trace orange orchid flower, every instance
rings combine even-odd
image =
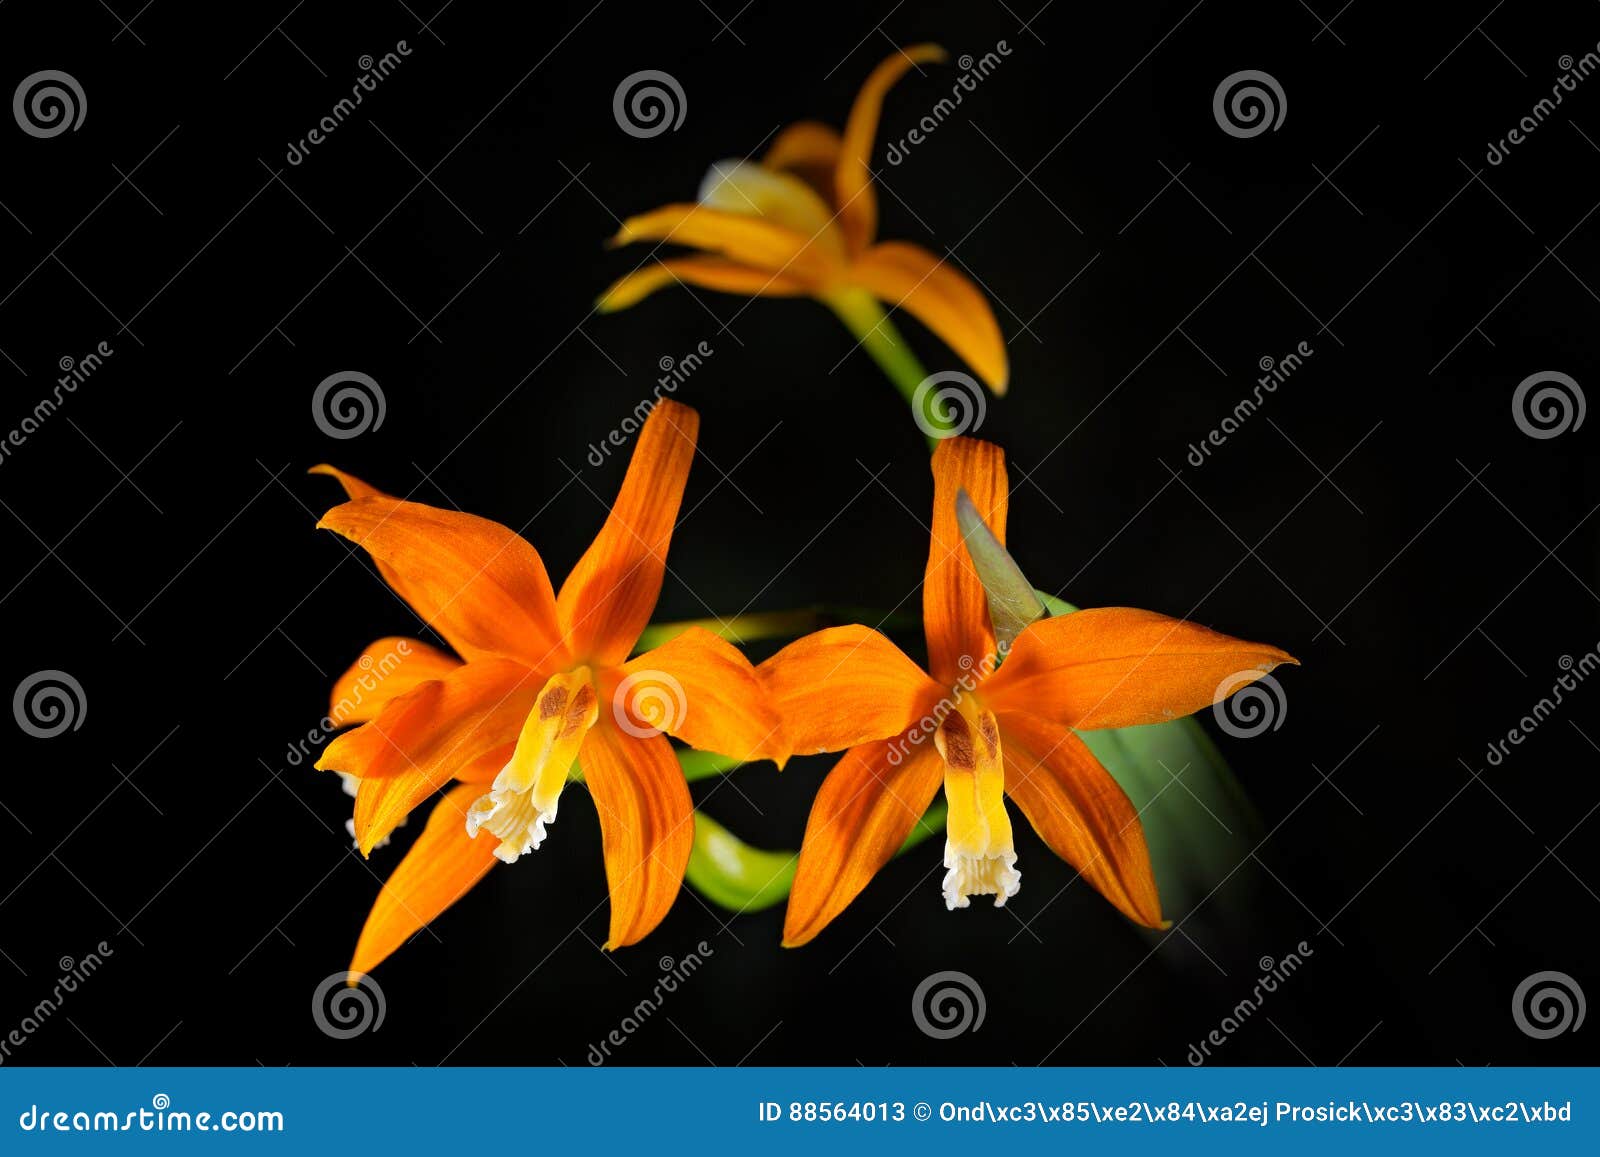
[[[693,839],[693,810],[685,778],[664,731],[692,746],[746,759],[785,759],[780,723],[752,666],[734,646],[697,627],[630,661],[628,656],[653,612],[663,580],[664,561],[696,444],[698,414],[680,403],[660,401],[643,426],[619,494],[600,533],[556,594],[537,551],[514,531],[484,518],[394,498],[330,466],[314,468],[341,480],[350,500],[330,510],[318,523],[368,550],[384,580],[456,651],[456,657],[416,640],[379,639],[334,686],[332,719],[337,724],[360,723],[331,742],[316,765],[355,777],[354,836],[367,855],[417,806],[451,782],[421,834],[384,886],[362,930],[350,971],[366,973],[473,886],[498,861],[510,863],[540,845],[575,761],[597,807],[611,907],[608,949],[633,944],[659,925],[680,889]]]
[[[804,120],[782,130],[760,162],[733,160],[712,165],[694,203],[671,204],[625,220],[611,244],[673,241],[707,253],[652,262],[615,282],[598,300],[602,313],[625,309],[667,285],[685,283],[717,291],[756,296],[810,296],[828,305],[861,337],[883,325],[878,300],[913,314],[967,362],[996,394],[1005,393],[1009,371],[1004,339],[986,299],[970,280],[924,248],[900,241],[875,242],[878,208],[870,161],[885,94],[910,69],[947,58],[940,46],[924,44],[898,51],[875,68],[856,98],[842,135],[827,124]]]
[[[1129,800],[1075,731],[1155,723],[1192,713],[1217,701],[1224,678],[1229,692],[1293,658],[1278,648],[1231,638],[1190,622],[1127,608],[1092,609],[1035,621],[1020,632],[1000,664],[985,591],[963,541],[957,517],[957,497],[963,490],[1003,546],[1009,488],[1001,449],[986,442],[960,437],[940,442],[933,456],[934,512],[923,594],[929,666],[927,673],[880,633],[859,625],[823,630],[786,647],[758,668],[781,715],[794,754],[849,750],[826,778],[811,809],[786,917],[783,943],[795,947],[812,939],[851,902],[901,845],[943,784],[948,807],[943,893],[948,908],[965,908],[974,895],[994,895],[996,907],[1018,892],[1020,880],[1007,797],[1046,843],[1130,919],[1146,926],[1164,925],[1142,826]]]

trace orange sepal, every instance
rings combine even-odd
[[[418,640],[402,637],[385,637],[370,644],[354,664],[335,681],[330,697],[329,720],[337,727],[370,721],[392,700],[414,689],[421,683],[441,678],[463,665],[459,659]]]
[[[790,754],[781,719],[753,665],[736,647],[701,627],[691,627],[657,648],[635,657],[620,668],[623,679],[612,695],[611,710],[618,721],[658,728],[695,748],[748,761],[771,759],[781,767]]]
[[[932,675],[942,686],[954,686],[959,679],[979,680],[995,647],[985,590],[971,560],[956,517],[957,494],[965,489],[977,510],[1002,546],[1005,542],[1008,490],[1003,451],[993,443],[957,436],[939,443],[933,454],[934,495],[930,551],[923,586],[924,622]]]
[[[697,411],[665,398],[656,404],[641,429],[619,493],[599,534],[563,583],[557,599],[558,613],[574,659],[595,666],[612,666],[622,662],[649,621],[660,592],[668,547],[695,450],[699,421]]]
[[[893,307],[904,309],[920,321],[974,369],[996,395],[1005,394],[1010,372],[1005,341],[985,295],[961,271],[919,246],[903,242],[885,242],[870,247],[851,264],[849,279]]]
[[[1232,638],[1194,623],[1143,610],[1100,607],[1032,623],[1016,639],[1004,665],[984,686],[984,697],[994,710],[1025,710],[1078,730],[1114,728],[1161,722],[1200,711],[1284,663],[1298,662],[1279,648]]]
[[[831,752],[898,735],[931,709],[944,691],[883,634],[859,624],[825,629],[796,640],[761,664],[758,669],[795,754]]]
[[[860,252],[871,242],[877,227],[877,202],[871,179],[871,159],[884,99],[891,88],[907,71],[919,64],[943,61],[947,55],[939,45],[923,44],[896,52],[877,66],[863,85],[853,105],[842,137],[834,179],[834,192],[841,225],[853,252]]]
[[[1125,793],[1077,735],[1067,728],[1021,711],[998,714],[1005,765],[1005,790],[1046,844],[1129,918],[1152,929],[1164,927],[1151,861],[1139,817]]]
[[[474,785],[461,785],[448,792],[434,809],[425,828],[384,885],[364,925],[350,965],[351,973],[368,973],[469,890],[495,864],[493,840],[474,840],[465,833],[464,815],[480,788]]]
[[[826,777],[811,809],[785,918],[783,946],[796,947],[809,941],[846,908],[898,849],[929,806],[942,783],[944,763],[930,738],[916,742],[908,735],[855,747],[845,754]],[[891,762],[891,753],[898,753],[898,762]]]
[[[585,738],[578,759],[598,814],[610,901],[610,923],[607,950],[634,944],[654,929],[666,915],[681,888],[694,837],[693,808],[686,781],[668,740],[662,734],[639,739],[619,731],[604,714]]]
[[[485,518],[376,495],[350,501],[327,512],[318,524],[365,548],[380,563],[401,577],[397,592],[467,660],[496,654],[517,658],[536,670],[545,670],[560,656],[561,638],[556,622],[554,595],[542,561],[532,546],[508,528]]]
[[[602,313],[615,312],[632,306],[660,289],[679,284],[686,284],[721,292],[751,296],[795,296],[811,292],[812,287],[805,281],[789,274],[750,266],[718,257],[695,256],[652,262],[618,279],[597,300],[596,308]]]

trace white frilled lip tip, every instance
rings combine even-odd
[[[558,800],[552,802],[548,808],[542,810],[533,803],[530,792],[518,792],[505,789],[493,789],[473,803],[467,814],[465,824],[469,838],[476,838],[482,830],[500,840],[493,853],[502,863],[515,863],[520,856],[537,849],[546,837],[546,826],[557,818]]]
[[[1013,850],[981,855],[954,852],[947,845],[944,863],[948,869],[942,885],[947,910],[970,907],[970,897],[980,895],[994,895],[994,907],[1003,907],[1006,901],[1020,890],[1021,874],[1015,867],[1017,856]]]

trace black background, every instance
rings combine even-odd
[[[51,389],[58,361],[109,342],[114,356],[0,467],[5,688],[54,667],[85,688],[81,727],[46,741],[5,723],[0,1031],[50,993],[59,961],[108,942],[115,954],[7,1063],[581,1063],[656,983],[659,963],[708,942],[710,962],[614,1054],[617,1063],[1184,1063],[1185,1051],[1251,991],[1259,959],[1309,943],[1309,962],[1216,1056],[1219,1063],[1561,1063],[1595,1059],[1593,1028],[1540,1042],[1516,1030],[1510,995],[1525,975],[1555,968],[1596,994],[1598,688],[1587,684],[1499,768],[1484,753],[1598,641],[1596,417],[1558,438],[1531,439],[1512,421],[1512,390],[1537,370],[1570,373],[1595,400],[1600,276],[1600,80],[1589,79],[1497,167],[1484,156],[1600,37],[1593,3],[1403,7],[1358,3],[1026,4],[537,4],[150,5],[13,2],[0,11],[3,92],[40,68],[71,72],[89,99],[82,127],[48,140],[0,124],[0,426],[13,429]],[[781,908],[727,923],[688,892],[642,945],[604,956],[605,894],[593,808],[572,790],[543,850],[486,882],[377,971],[388,1009],[382,1028],[347,1042],[324,1037],[307,1007],[318,981],[344,967],[367,908],[415,825],[365,866],[340,830],[347,798],[287,750],[321,715],[329,682],[371,638],[417,628],[364,560],[312,526],[338,490],[304,468],[331,459],[389,490],[523,527],[559,580],[599,526],[623,465],[584,455],[651,389],[659,358],[715,350],[678,396],[701,411],[704,430],[659,618],[831,602],[916,609],[930,488],[924,447],[898,398],[820,306],[673,290],[610,318],[591,314],[595,293],[646,255],[602,250],[620,216],[691,196],[710,161],[757,153],[780,125],[805,117],[841,124],[858,84],[894,46],[926,40],[979,57],[1004,40],[1012,54],[905,163],[881,169],[882,232],[950,255],[994,300],[1014,372],[981,429],[1011,456],[1013,552],[1034,580],[1081,604],[1148,606],[1292,650],[1284,726],[1251,741],[1219,738],[1272,833],[1224,888],[1255,889],[1256,928],[1226,933],[1201,908],[1163,939],[1133,930],[1018,824],[1026,887],[1007,910],[943,911],[935,843],[898,860],[809,948],[780,950]],[[795,847],[825,759],[696,787],[708,811],[757,844]],[[988,997],[983,1028],[945,1042],[919,1033],[907,1007],[918,981],[943,968],[969,972]],[[620,79],[643,68],[672,73],[688,97],[682,128],[647,140],[620,131],[610,101]],[[340,369],[372,374],[388,401],[382,428],[337,442],[312,423],[311,390]],[[1211,94],[1242,68],[1270,72],[1288,96],[1282,127],[1248,140],[1220,131]],[[1184,457],[1251,390],[1258,360],[1313,347],[1305,366],[1199,469]],[[398,40],[412,55],[297,167],[285,152]],[[901,137],[955,81],[949,66],[906,78],[888,100],[884,134]],[[925,329],[901,319],[930,370],[958,365]]]

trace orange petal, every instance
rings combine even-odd
[[[985,295],[962,272],[921,247],[902,242],[885,242],[868,248],[851,266],[850,279],[890,305],[905,309],[930,329],[977,372],[997,395],[1006,392],[1009,372],[1005,342]]]
[[[699,421],[697,411],[668,399],[658,402],[643,425],[620,491],[601,531],[560,589],[557,606],[572,656],[590,666],[605,667],[621,664],[648,622],[660,592],[667,551],[695,448]]]
[[[614,282],[598,299],[596,307],[601,313],[612,313],[630,307],[660,289],[680,284],[688,284],[716,291],[751,296],[791,296],[810,293],[810,285],[792,275],[749,266],[721,258],[705,256],[693,256],[650,263]]]
[[[758,216],[684,203],[670,205],[627,219],[610,243],[615,246],[645,240],[668,241],[721,254],[739,263],[789,275],[813,283],[822,283],[836,271],[836,262],[826,253],[824,245],[811,237]]]
[[[517,534],[492,520],[377,495],[356,499],[330,510],[318,524],[365,548],[382,565],[386,565],[403,578],[398,592],[466,659],[499,654],[517,658],[536,670],[547,670],[559,656],[561,644],[550,581],[537,551]]]
[[[419,801],[446,784],[458,771],[492,749],[515,741],[542,682],[538,676],[508,660],[481,660],[463,666],[439,680],[424,683],[387,704],[377,718],[333,740],[316,763],[317,769],[342,771],[362,779],[355,808],[356,837],[365,854],[393,829]]]
[[[934,496],[930,553],[923,585],[924,620],[932,675],[942,686],[953,687],[958,680],[980,679],[995,645],[988,612],[986,594],[963,541],[956,514],[956,495],[964,488],[995,537],[1004,545],[1009,490],[1002,450],[989,442],[956,436],[941,442],[933,452]]]
[[[1068,728],[1022,711],[998,714],[1005,765],[1005,790],[1047,845],[1128,917],[1147,927],[1164,927],[1150,858],[1139,817],[1126,795],[1079,737]]]
[[[809,754],[844,750],[862,743],[896,736],[929,711],[944,691],[883,634],[859,624],[825,629],[794,641],[760,665],[758,671],[777,710],[794,753]]]
[[[368,973],[463,895],[496,863],[492,842],[475,840],[466,835],[463,816],[480,788],[464,784],[448,792],[435,807],[423,831],[383,887],[365,923],[349,969],[355,973]]]
[[[738,648],[700,627],[691,627],[662,645],[631,660],[622,666],[623,679],[611,696],[612,719],[625,730],[652,727],[663,730],[695,748],[745,760],[772,759],[781,767],[790,754],[780,717],[754,667]]]
[[[330,697],[329,719],[335,727],[370,721],[393,699],[416,688],[420,683],[441,678],[462,665],[460,660],[418,640],[401,637],[385,637],[369,645],[355,663],[335,681]]]
[[[1202,710],[1282,664],[1298,661],[1277,647],[1235,639],[1198,625],[1148,611],[1125,608],[1084,610],[1033,623],[1018,636],[1003,667],[984,685],[984,700],[995,710],[1026,710],[1075,729],[1115,728],[1166,721]]]
[[[892,858],[934,798],[943,781],[944,763],[930,738],[914,742],[909,734],[856,747],[845,754],[826,777],[810,813],[786,913],[783,944],[792,948],[810,941],[859,894],[877,871]]]
[[[685,778],[665,735],[637,738],[619,731],[604,715],[586,736],[578,758],[599,817],[611,909],[607,950],[633,944],[653,930],[667,914],[680,889],[694,838],[693,809]]]
[[[841,137],[833,127],[815,121],[801,121],[788,126],[779,133],[760,163],[774,170],[791,172],[805,181],[830,203],[834,195],[834,175],[841,146]]]
[[[883,102],[888,91],[907,71],[919,64],[943,61],[947,56],[942,48],[933,44],[922,44],[897,52],[874,68],[858,94],[846,124],[835,172],[834,188],[840,223],[854,253],[865,249],[875,235],[877,222],[876,195],[871,183],[871,159]]]
[[[392,497],[354,475],[327,464],[320,464],[309,469],[308,474],[332,477],[340,483],[350,500],[372,497],[387,498]],[[391,566],[379,559],[374,559],[374,563],[380,575],[390,588],[424,617],[417,598],[423,597],[420,593],[411,591],[404,577]]]

